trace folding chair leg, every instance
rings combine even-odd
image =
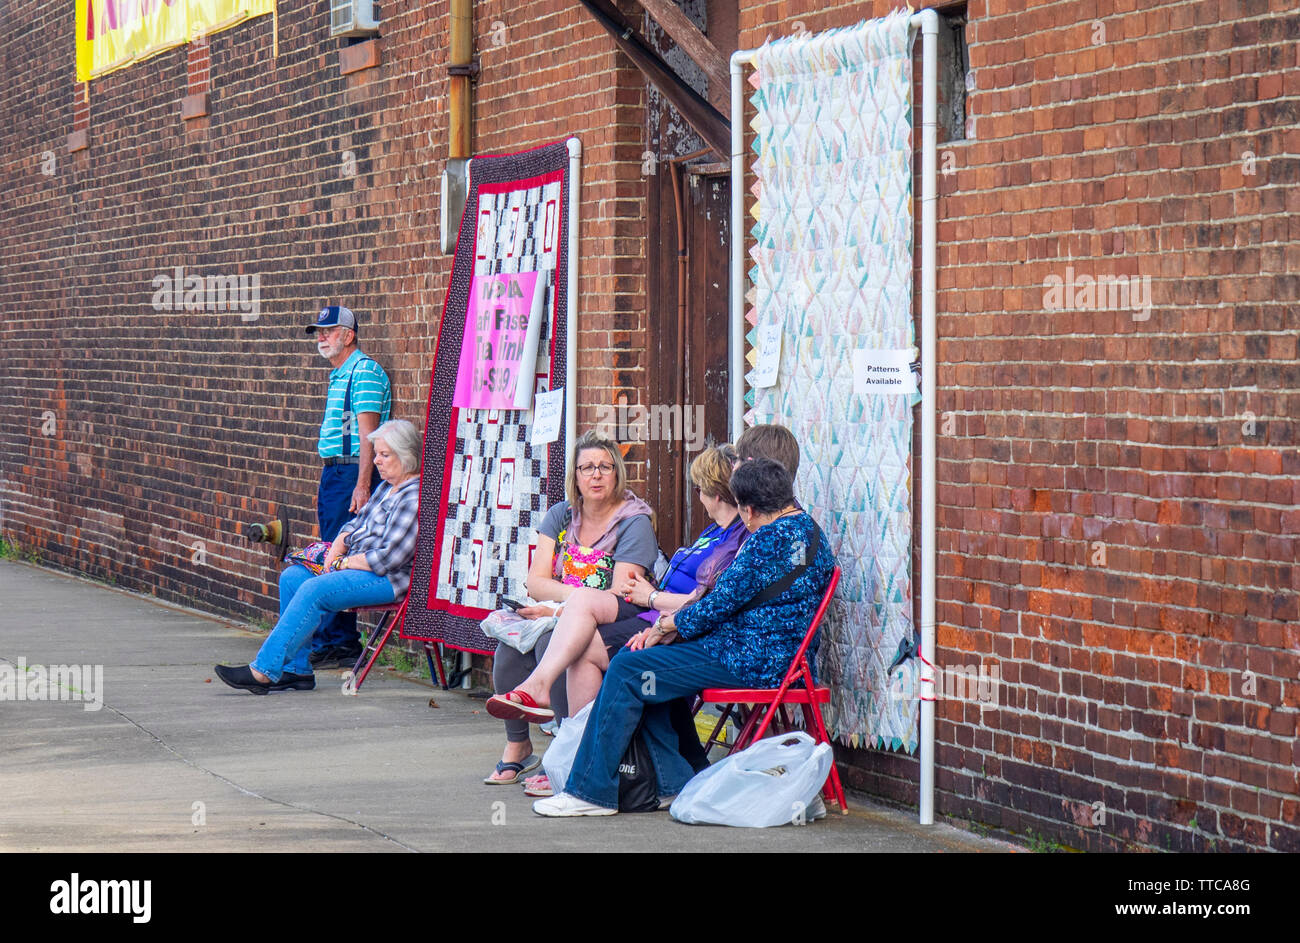
[[[727,721],[735,707],[733,704],[728,704],[721,715],[719,720],[703,747],[707,757],[712,748],[720,743],[720,735],[724,729]]]
[[[766,727],[770,717],[770,711],[765,712],[757,706],[753,706],[749,716],[739,734],[735,743],[729,753],[735,753],[749,745],[756,738],[754,734],[755,728],[759,723],[760,718],[767,714],[768,720],[764,720],[762,727]]]
[[[442,642],[427,641],[423,642],[425,654],[430,668],[430,679],[437,678],[442,690],[448,690],[448,684],[442,659],[443,655]]]
[[[781,728],[778,732],[784,733],[792,730],[793,726],[787,713],[785,704],[778,706],[778,716],[781,724]]]
[[[842,814],[847,814],[848,810],[844,791],[835,761],[832,755],[828,786],[833,787],[833,797],[838,802]],[[822,715],[819,707],[815,702],[805,706],[805,716],[811,715],[809,719],[815,727],[815,736],[818,742],[830,743]]]
[[[385,646],[396,625],[390,611],[385,611],[359,656],[353,668],[353,691],[359,689]]]

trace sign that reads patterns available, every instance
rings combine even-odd
[[[915,379],[911,369],[912,349],[859,349],[853,351],[854,391],[858,396],[879,395],[911,395],[916,391]]]

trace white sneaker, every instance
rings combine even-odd
[[[548,798],[540,799],[532,805],[534,812],[540,815],[550,817],[595,816],[611,815],[616,814],[617,810],[591,804],[563,791]]]

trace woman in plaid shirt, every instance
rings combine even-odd
[[[343,526],[325,558],[325,572],[315,575],[300,563],[286,568],[280,577],[280,619],[250,666],[217,666],[215,672],[226,685],[259,694],[283,690],[312,690],[316,685],[309,660],[311,639],[322,620],[333,613],[358,606],[389,604],[402,598],[408,589],[416,542],[421,444],[419,433],[408,420],[387,421],[367,437],[374,443],[374,463],[383,481],[357,516]]]

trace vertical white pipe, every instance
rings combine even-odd
[[[921,350],[922,354],[921,561],[921,652],[930,665],[936,664],[936,436],[937,432],[936,391],[936,295],[937,273],[936,236],[937,186],[937,79],[938,15],[931,9],[922,11],[911,18],[911,24],[921,28],[923,45],[921,216]],[[923,826],[934,823],[934,701],[922,700],[920,723],[920,767],[919,821]]]
[[[578,346],[577,321],[579,250],[579,217],[582,145],[579,139],[572,137],[566,141],[569,154],[569,208],[567,257],[566,322],[565,421],[565,471],[567,479],[572,452],[572,446],[576,439]]]
[[[731,231],[729,365],[729,438],[733,443],[743,430],[745,361],[744,356],[745,322],[744,318],[745,242],[743,189],[744,185],[744,139],[742,66],[753,61],[753,51],[737,51],[730,58],[731,98]]]

